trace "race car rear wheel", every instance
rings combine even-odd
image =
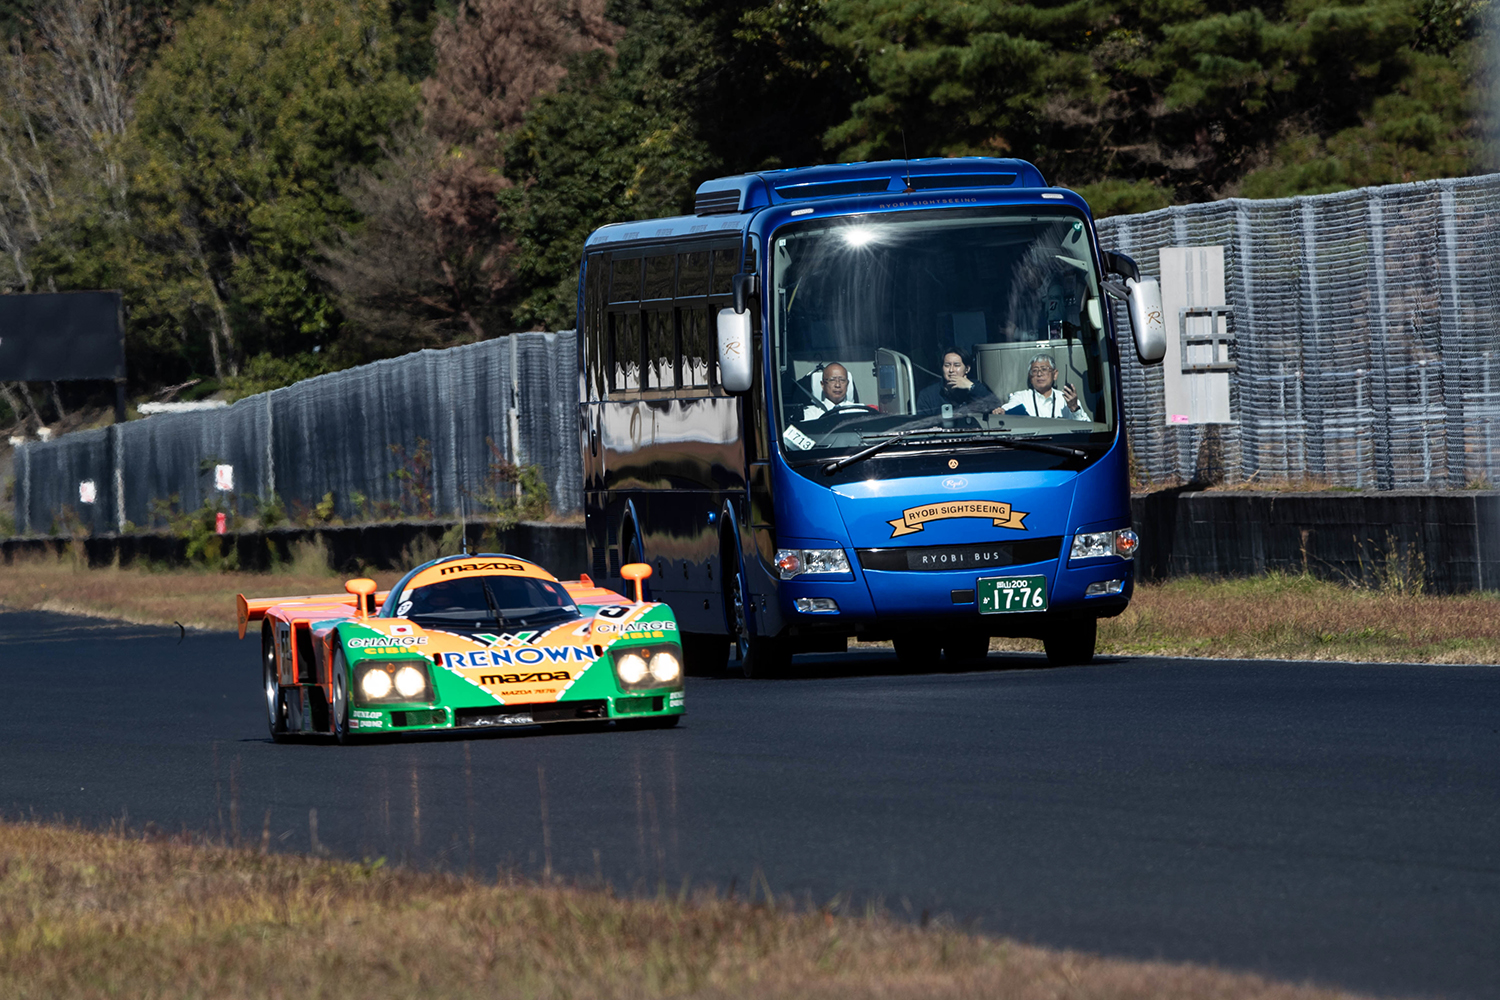
[[[333,702],[331,712],[334,735],[340,745],[350,745],[357,741],[350,730],[350,701],[348,693],[348,671],[346,659],[341,649],[336,649],[332,659]]]
[[[273,638],[268,629],[263,634],[263,686],[268,717],[268,727],[271,738],[276,742],[283,742],[287,737],[285,700],[279,681],[279,671]]]

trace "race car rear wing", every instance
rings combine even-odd
[[[246,598],[243,594],[237,595],[238,627],[239,637],[243,639],[250,623],[262,620],[272,607],[284,606],[295,611],[297,617],[304,618],[330,617],[342,613],[343,609],[358,610],[358,596],[350,593],[252,599]],[[373,607],[377,607],[384,601],[388,592],[373,593]],[[317,614],[323,610],[329,611],[329,615]]]
[[[614,591],[596,585],[587,574],[581,574],[579,580],[560,581],[574,601],[581,605],[592,605],[596,606],[632,603],[628,598]]]

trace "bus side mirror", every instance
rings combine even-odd
[[[1166,332],[1160,285],[1155,278],[1138,279],[1126,277],[1125,284],[1129,318],[1138,357],[1143,365],[1161,364],[1166,351]]]
[[[718,365],[721,384],[726,391],[733,393],[745,392],[750,388],[752,380],[751,317],[749,312],[737,312],[733,309],[723,309],[718,313],[717,326]]]
[[[753,304],[754,298],[758,290],[757,276],[752,273],[738,273],[733,276],[732,286],[734,309],[735,313],[744,313]]]
[[[1105,249],[1101,254],[1106,272],[1119,275],[1123,277],[1139,281],[1141,277],[1140,270],[1134,259],[1120,252]]]

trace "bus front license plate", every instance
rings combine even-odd
[[[977,581],[980,614],[989,614],[1046,611],[1048,604],[1046,578],[1042,576],[981,578]]]

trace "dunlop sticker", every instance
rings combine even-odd
[[[989,500],[960,500],[928,504],[904,510],[901,517],[887,522],[892,526],[892,538],[922,531],[926,523],[958,518],[991,518],[993,526],[1026,530],[1023,520],[1030,512],[1014,511],[1009,503]]]

